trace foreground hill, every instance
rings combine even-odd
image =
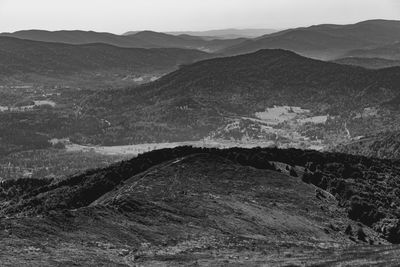
[[[0,77],[9,79],[14,76],[22,76],[37,75],[45,77],[55,77],[63,75],[81,75],[90,74],[94,76],[103,72],[122,75],[131,75],[147,73],[163,73],[171,71],[175,69],[181,64],[187,64],[197,60],[208,58],[209,54],[195,50],[173,49],[154,49],[124,48],[103,44],[98,44],[75,45],[24,40],[16,38],[6,37],[0,37]]]
[[[174,48],[195,49],[210,52],[215,52],[224,48],[241,43],[246,39],[243,38],[238,38],[222,40],[206,40],[202,38],[193,36],[178,36],[150,31],[146,31],[136,32],[132,34],[121,35],[117,35],[109,33],[105,33],[89,31],[53,31],[55,32],[40,30],[27,30],[11,33],[2,33],[0,36],[5,36],[36,41],[51,42],[71,44],[81,44],[102,43],[125,48]]]
[[[398,182],[399,166],[394,162],[340,154],[320,153],[313,151],[266,149],[238,149],[222,150],[181,147],[150,152],[128,161],[122,162],[104,169],[94,170],[58,181],[44,180],[18,180],[1,184],[3,204],[1,208],[1,259],[3,264],[14,265],[28,264],[49,265],[103,265],[118,264],[122,266],[136,264],[152,265],[161,264],[174,266],[197,263],[201,265],[220,264],[319,264],[349,264],[356,266],[364,264],[391,264],[397,261],[398,248],[386,246],[387,242],[379,237],[378,233],[391,242],[400,243],[398,217],[395,206],[400,202],[395,186]]]
[[[399,41],[400,31],[400,21],[378,20],[371,20],[354,24],[344,25],[337,25],[325,24],[302,28],[291,29],[263,36],[253,40],[249,40],[238,45],[227,48],[223,52],[227,54],[242,54],[256,51],[260,49],[273,48],[279,48],[293,51],[309,57],[324,59],[334,59],[341,56],[350,50],[374,47],[393,43]]]
[[[320,122],[322,138],[335,138],[342,135],[346,138],[346,121],[352,135],[361,128],[359,119],[356,124],[350,124],[351,116],[369,107],[381,108],[382,103],[392,100],[399,93],[400,75],[398,69],[371,70],[320,61],[302,57],[292,52],[281,50],[262,50],[255,53],[233,57],[221,58],[202,61],[182,68],[154,82],[133,90],[122,90],[118,92],[103,92],[83,103],[86,112],[108,120],[112,125],[103,132],[111,140],[116,140],[115,133],[121,143],[140,143],[191,140],[199,140],[210,135],[214,131],[226,128],[227,124],[245,120],[251,122],[249,127],[257,127],[261,129],[257,135],[269,127],[273,127],[273,132],[280,127],[287,129],[284,118],[280,123],[271,124],[268,119],[264,119],[262,115],[275,105],[300,107],[300,112],[305,112],[311,116],[331,116],[331,120]],[[382,127],[397,127],[396,120],[388,119]],[[298,131],[303,131],[305,136],[316,136],[300,124]],[[295,116],[295,112],[289,108],[287,112],[290,118]],[[92,136],[92,143],[96,143],[96,137]],[[106,108],[101,110],[96,107]]]

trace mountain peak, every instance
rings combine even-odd
[[[132,35],[137,36],[146,36],[150,35],[157,36],[162,36],[166,37],[167,36],[172,36],[164,33],[148,30],[143,30],[145,31],[140,31]]]

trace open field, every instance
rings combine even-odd
[[[129,155],[133,156],[155,150],[166,148],[173,148],[181,146],[205,147],[210,148],[217,148],[224,149],[222,148],[240,147],[244,148],[263,147],[268,147],[273,146],[273,142],[238,142],[226,140],[201,140],[199,141],[173,142],[161,143],[153,143],[132,145],[114,146],[87,146],[75,144],[70,143],[66,145],[66,150],[69,152],[93,152],[104,155]]]

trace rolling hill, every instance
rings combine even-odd
[[[373,70],[310,59],[286,50],[263,50],[250,54],[231,57],[209,59],[186,65],[189,61],[211,56],[196,50],[164,49],[131,49],[114,47],[102,44],[76,45],[45,43],[3,37],[10,41],[25,43],[20,47],[14,44],[13,49],[31,57],[31,63],[25,64],[27,56],[21,58],[21,64],[14,67],[35,74],[34,80],[38,82],[37,75],[58,76],[64,83],[68,78],[88,80],[88,91],[64,90],[62,95],[52,98],[57,105],[51,108],[38,107],[28,112],[15,113],[4,112],[0,114],[0,130],[6,153],[10,144],[17,146],[12,149],[19,151],[21,146],[34,147],[49,146],[48,140],[55,138],[68,138],[73,143],[84,145],[131,145],[135,144],[211,140],[271,145],[309,149],[326,149],[342,143],[348,143],[361,136],[377,134],[384,131],[400,129],[400,112],[388,106],[388,103],[396,102],[399,95],[400,73],[398,68]],[[133,73],[148,71],[166,71],[178,68],[178,64],[184,64],[177,70],[153,82],[139,86],[118,87],[114,81],[124,79]],[[39,50],[24,50],[26,42],[41,46]],[[50,65],[41,53],[49,53],[49,46],[51,51]],[[176,55],[181,52],[181,62],[177,62]],[[4,68],[13,70],[11,63]],[[13,104],[21,100],[17,96]],[[155,70],[153,64],[159,67]]]
[[[237,120],[245,120],[262,125],[263,121],[256,117],[256,113],[262,113],[275,105],[301,107],[314,116],[328,116],[333,119],[323,126],[325,136],[332,130],[332,136],[345,135],[345,121],[351,122],[351,115],[369,107],[381,108],[381,104],[391,100],[399,94],[400,74],[397,68],[378,70],[372,70],[309,59],[288,51],[280,50],[262,50],[255,53],[239,56],[206,60],[189,65],[169,74],[154,82],[132,90],[127,89],[117,92],[103,92],[82,104],[88,113],[95,114],[110,121],[113,127],[105,131],[115,134],[115,129],[125,128],[130,137],[121,132],[117,140],[125,140],[121,143],[138,143],[198,140],[210,136],[211,132],[218,130]],[[398,127],[396,120],[387,120],[382,128],[389,127]],[[352,133],[361,128],[360,124],[349,124]],[[107,111],[100,111],[95,107],[105,107]],[[302,125],[299,130],[308,132]],[[344,129],[338,133],[338,129]]]
[[[279,48],[293,51],[305,56],[322,59],[335,59],[342,56],[351,50],[369,48],[391,44],[399,41],[400,31],[400,21],[378,20],[371,20],[354,24],[344,25],[337,25],[327,24],[317,25],[305,28],[299,28],[286,30],[256,38],[228,48],[222,51],[224,54],[242,54],[256,51],[260,49],[273,48]]]
[[[241,43],[246,39],[243,38],[239,38],[220,40],[206,40],[199,37],[183,35],[178,36],[150,31],[135,32],[134,34],[122,35],[117,35],[109,33],[104,33],[89,31],[53,31],[55,32],[40,30],[27,30],[10,33],[2,33],[0,36],[5,36],[37,41],[62,43],[71,44],[79,44],[102,43],[127,48],[172,48],[195,49],[210,52],[216,52],[224,48]]]
[[[60,75],[70,75],[90,73],[94,75],[102,72],[126,74],[165,73],[176,69],[179,65],[191,63],[197,60],[208,58],[209,54],[196,50],[174,49],[154,49],[124,48],[98,43],[77,45],[32,41],[9,37],[0,37],[0,76],[4,78],[9,78],[13,76],[28,76],[33,74],[45,77],[56,77]]]
[[[4,203],[0,209],[1,219],[0,233],[3,264],[14,265],[28,264],[51,265],[111,265],[126,266],[137,264],[146,266],[163,265],[171,266],[196,264],[209,265],[233,264],[256,265],[267,263],[300,265],[306,258],[308,263],[319,265],[334,263],[356,266],[396,262],[398,248],[386,244],[399,242],[398,221],[395,209],[391,203],[398,203],[397,188],[392,186],[398,183],[398,167],[389,161],[331,153],[320,153],[313,151],[266,149],[232,149],[226,150],[181,147],[150,152],[103,169],[93,170],[57,181],[36,179],[11,181],[1,184],[1,197]]]

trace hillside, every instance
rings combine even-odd
[[[395,67],[400,66],[400,60],[392,60],[381,58],[358,57],[347,57],[343,58],[340,58],[336,60],[331,61],[339,64],[358,66],[371,69],[377,69]]]
[[[206,40],[200,37],[190,36],[192,38],[185,38],[185,36],[180,36],[150,31],[146,31],[136,32],[132,34],[124,35],[117,35],[109,33],[104,33],[89,31],[55,31],[53,32],[41,30],[27,30],[25,31],[19,31],[12,33],[2,33],[0,36],[5,36],[36,41],[61,43],[72,44],[81,44],[102,43],[125,48],[171,48],[194,49],[210,52],[216,52],[224,48],[241,43],[246,39],[242,38],[237,38],[221,40]]]
[[[397,43],[392,43],[388,45],[376,47],[368,49],[359,49],[350,51],[345,54],[345,56],[350,57],[371,58],[379,58],[389,60],[400,60],[400,42],[395,42]]]
[[[140,84],[154,80],[167,73],[176,70],[182,65],[189,64],[195,61],[211,57],[211,55],[197,50],[170,48],[144,49],[138,48],[124,48],[98,43],[81,45],[41,42],[8,37],[0,37],[0,156],[19,151],[35,149],[47,149],[51,147],[50,140],[54,138],[67,138],[74,135],[83,136],[98,134],[107,123],[95,114],[85,114],[81,116],[81,108],[80,103],[96,92],[103,90],[116,90],[127,87],[132,88]]]
[[[385,45],[399,41],[400,31],[400,21],[378,20],[371,20],[354,24],[344,25],[321,24],[305,28],[298,28],[286,30],[256,38],[228,48],[222,51],[224,54],[242,54],[256,51],[260,49],[273,48],[279,48],[293,51],[305,56],[322,59],[335,59],[352,50]]]
[[[54,76],[66,84],[69,77],[73,80],[78,76],[73,73],[79,71],[79,79],[87,81],[87,87],[81,82],[75,87],[48,88],[49,97],[41,87],[29,87],[25,89],[10,87],[9,92],[3,93],[0,117],[0,153],[5,155],[25,149],[48,148],[50,139],[69,139],[68,143],[92,146],[97,145],[110,146],[208,140],[217,144],[233,144],[273,146],[323,150],[357,140],[360,136],[373,135],[389,130],[400,130],[400,112],[388,103],[398,103],[400,73],[398,68],[371,70],[305,58],[292,52],[281,50],[263,50],[250,54],[232,57],[210,59],[182,66],[177,70],[151,83],[120,88],[118,81],[129,82],[142,77],[140,71],[156,71],[142,64],[160,64],[158,53],[162,52],[166,68],[178,68],[174,52],[180,52],[203,56],[210,56],[195,50],[157,49],[125,49],[104,45],[72,45],[44,43],[41,48],[47,54],[46,45],[68,47],[72,53],[78,52],[75,57],[56,54],[51,57],[60,59],[61,72]],[[33,54],[32,72],[50,71],[52,65],[45,62],[46,57]],[[49,100],[53,106],[31,104]],[[84,60],[79,54],[82,50],[89,57]],[[135,63],[131,63],[127,54],[131,53]],[[106,70],[97,69],[106,62]],[[16,51],[24,46],[12,46]],[[152,57],[145,55],[156,52]],[[81,68],[87,68],[86,75]],[[183,53],[182,61],[187,60]],[[31,66],[27,63],[22,69]]]
[[[312,264],[335,263],[349,264],[353,266],[395,262],[398,249],[383,244],[389,243],[378,236],[380,235],[395,243],[399,242],[397,213],[395,207],[399,201],[395,185],[398,181],[398,164],[394,162],[332,153],[320,153],[313,151],[266,149],[237,149],[222,150],[181,147],[150,152],[103,169],[89,171],[59,181],[43,180],[20,180],[3,183],[1,196],[4,202],[0,210],[2,227],[0,232],[3,263],[13,265],[32,263],[43,265],[60,264],[106,264],[130,265],[134,263],[149,266],[157,264],[176,265],[189,265],[200,261],[202,265],[219,264],[256,264],[269,263],[298,265],[306,258]],[[27,252],[17,256],[16,252],[22,249]]]
[[[202,59],[211,57],[206,53],[195,50],[173,49],[155,49],[123,48],[99,43],[82,45],[75,45],[56,43],[40,42],[8,37],[0,37],[0,77],[10,79],[13,75],[22,76],[28,76],[32,74],[39,75],[46,77],[56,77],[60,75],[73,75],[83,73],[92,73],[94,77],[96,72],[112,72],[121,75],[151,73],[164,73],[177,69],[180,64],[187,64]]]
[[[366,108],[373,107],[381,108],[381,104],[394,98],[398,93],[398,87],[400,80],[398,69],[370,70],[309,59],[284,50],[262,50],[255,53],[239,56],[206,60],[186,66],[154,82],[133,90],[124,90],[117,92],[103,92],[82,103],[87,113],[94,114],[111,122],[112,126],[104,131],[108,139],[117,140],[116,133],[121,144],[191,140],[199,140],[210,135],[214,131],[218,131],[231,123],[239,123],[244,120],[257,124],[260,129],[257,135],[261,134],[268,141],[268,132],[275,134],[283,131],[299,133],[305,138],[315,138],[315,124],[310,128],[304,123],[291,124],[290,119],[297,115],[288,107],[287,112],[287,120],[283,116],[281,124],[270,122],[263,117],[269,115],[268,108],[287,106],[292,107],[306,114],[311,122],[319,116],[333,117],[323,121],[317,133],[318,138],[332,142],[340,142],[346,140],[345,122],[355,129],[357,125],[349,124],[351,114],[359,112]],[[382,127],[398,127],[395,120],[391,119]],[[97,136],[92,136],[91,143],[98,143]],[[339,136],[343,136],[343,140],[335,139]],[[299,118],[307,119],[300,113]],[[105,110],[96,109],[103,106]]]
[[[341,145],[335,148],[335,150],[345,153],[373,157],[389,159],[400,159],[400,136],[399,132],[384,132],[379,134],[360,139],[349,144]]]

